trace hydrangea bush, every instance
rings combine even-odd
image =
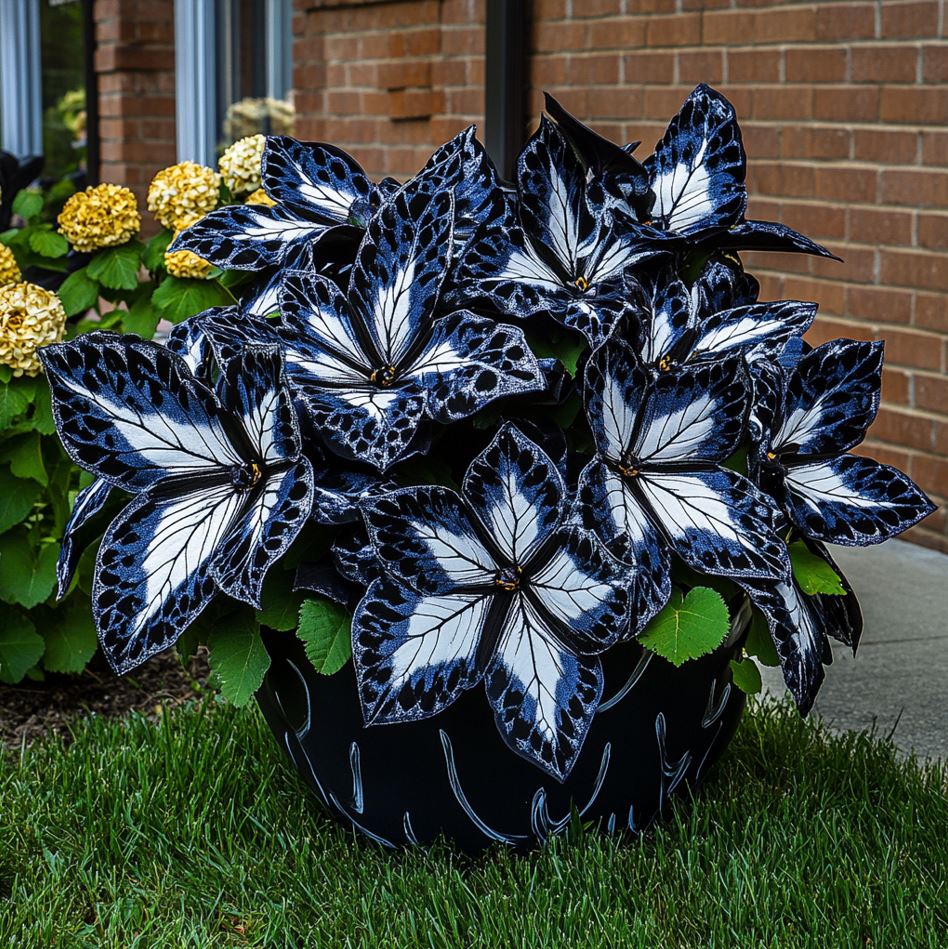
[[[633,638],[677,665],[718,648],[728,637],[730,618],[750,600],[756,616],[743,650],[779,664],[801,711],[808,711],[830,658],[828,636],[855,648],[861,629],[858,607],[825,544],[877,544],[919,521],[933,506],[905,474],[853,453],[877,411],[882,355],[880,345],[839,339],[813,349],[801,339],[817,312],[807,301],[763,302],[738,253],[748,248],[831,255],[783,225],[746,219],[745,157],[733,108],[715,91],[699,85],[644,163],[579,123],[554,101],[518,160],[516,188],[505,187],[470,128],[442,147],[412,180],[371,182],[353,159],[332,146],[270,136],[263,154],[262,185],[271,202],[213,209],[176,237],[170,252],[189,252],[223,270],[244,272],[236,305],[212,308],[175,326],[166,346],[98,331],[43,350],[57,426],[69,455],[96,478],[78,497],[59,560],[59,586],[66,588],[81,548],[75,537],[116,497],[125,505],[107,528],[98,555],[91,599],[102,649],[120,674],[179,641],[184,652],[206,639],[225,693],[241,702],[260,684],[268,663],[258,626],[298,632],[316,669],[331,674],[352,657],[366,722],[395,724],[436,715],[468,689],[482,688],[508,746],[560,780],[572,769],[603,690],[602,654]],[[753,690],[754,664],[735,660],[734,682]]]

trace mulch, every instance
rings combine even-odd
[[[68,742],[72,724],[85,716],[120,717],[136,710],[155,720],[166,711],[198,697],[205,691],[209,670],[205,653],[200,653],[183,666],[176,652],[172,650],[153,658],[134,672],[118,678],[98,655],[84,674],[74,676],[50,675],[45,682],[26,681],[16,686],[0,685],[0,749],[15,751],[47,735],[58,735]]]

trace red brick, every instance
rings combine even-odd
[[[914,378],[914,392],[915,404],[917,408],[939,413],[948,414],[948,377],[941,375],[931,375],[923,373],[917,373]],[[943,464],[948,465],[948,460],[943,460]],[[948,482],[944,483],[948,488]]]
[[[816,6],[798,6],[790,9],[769,10],[754,16],[754,38],[761,43],[805,41],[816,39]]]
[[[675,69],[675,56],[674,52],[641,50],[629,54],[624,57],[624,74],[626,82],[646,84],[668,84],[673,81]]]
[[[948,214],[920,214],[918,221],[918,242],[919,246],[931,249],[948,250]]]
[[[580,50],[584,48],[585,26],[581,23],[573,21],[559,21],[555,22],[535,22],[533,32],[533,47],[534,51],[559,52],[566,50]]]
[[[837,281],[830,281],[814,280],[807,277],[789,276],[783,282],[782,293],[785,298],[816,302],[819,306],[818,320],[824,320],[828,315],[841,313],[844,308],[844,286]]]
[[[849,240],[861,243],[895,245],[912,245],[913,217],[912,212],[872,208],[851,207],[849,211]]]
[[[625,17],[620,19],[596,21],[590,22],[586,28],[587,44],[590,49],[617,49],[624,52],[643,46],[645,41],[646,20]]]
[[[741,11],[722,11],[704,13],[702,20],[702,39],[705,46],[718,45],[726,46],[747,44],[753,33],[756,15]]]
[[[915,305],[914,324],[920,328],[948,334],[948,305],[943,295],[938,295],[919,293],[916,297]]]
[[[701,16],[696,13],[685,13],[678,15],[649,18],[646,27],[646,42],[649,47],[698,45],[701,41]]]
[[[915,288],[942,291],[948,291],[948,255],[920,252],[883,249],[880,253],[881,279],[884,283]]]
[[[819,240],[828,239],[843,239],[846,235],[846,209],[838,205],[805,203],[801,204],[788,203],[784,207],[781,221],[791,227]]]
[[[870,430],[873,438],[899,445],[924,451],[932,451],[935,445],[935,432],[932,420],[924,416],[915,414],[908,410],[900,410],[883,405],[880,409],[875,421]]]
[[[948,132],[934,132],[926,131],[921,134],[922,144],[922,159],[925,165],[948,166]]]
[[[810,87],[792,86],[756,86],[753,91],[753,114],[756,119],[806,119],[811,117],[813,105],[813,91]]]
[[[567,71],[568,82],[582,86],[597,85],[614,85],[619,82],[620,60],[619,54],[596,54],[583,56],[570,56]]]
[[[728,82],[777,82],[780,78],[781,54],[779,50],[767,49],[735,50],[727,50],[728,76]]]
[[[850,87],[815,88],[813,96],[813,114],[815,118],[823,120],[840,120],[849,122],[877,120],[879,112],[879,91],[877,87],[861,86],[848,86]]]
[[[697,85],[699,83],[719,84],[723,78],[724,53],[716,49],[707,51],[681,52],[677,53],[678,65],[678,82]]]
[[[847,52],[845,48],[805,47],[786,49],[785,54],[785,77],[788,82],[820,83],[829,82],[844,82],[847,77]]]
[[[852,166],[842,167],[820,167],[816,168],[814,191],[816,196],[832,201],[850,201],[868,203],[875,201],[877,188],[877,172],[872,168]]]
[[[883,169],[881,176],[881,200],[885,203],[924,207],[942,208],[948,206],[948,174],[931,171],[922,171],[895,169]]]
[[[853,158],[858,161],[870,161],[885,164],[915,164],[919,149],[919,134],[914,131],[902,131],[888,130],[877,127],[870,129],[854,129],[853,134]]]
[[[822,40],[834,40],[848,42],[859,39],[871,38],[875,37],[875,22],[876,4],[872,2],[852,3],[833,2],[820,4],[816,12],[815,27],[816,38]]]
[[[855,46],[851,47],[852,67],[852,81],[857,82],[905,82],[910,83],[916,81],[919,58],[919,51],[917,47],[902,45],[893,46]]]
[[[908,405],[910,396],[910,383],[911,375],[903,371],[886,367],[883,371],[881,393],[882,400],[887,404]]]
[[[431,62],[427,60],[406,61],[402,60],[397,62],[380,64],[376,67],[371,67],[366,76],[355,76],[351,78],[352,85],[370,85],[372,73],[377,73],[377,84],[385,89],[392,90],[430,86],[432,73]],[[329,79],[329,85],[333,84]]]
[[[867,320],[876,323],[893,323],[908,324],[911,317],[911,292],[874,286],[847,286],[846,291],[846,312],[854,318]]]
[[[944,82],[948,81],[948,44],[943,43],[936,46],[926,46],[922,48],[923,66],[923,77],[925,82],[931,83]]]
[[[938,27],[938,0],[924,0],[924,2],[906,3],[897,3],[889,1],[881,4],[881,36],[886,37],[937,37]]]
[[[921,88],[887,87],[882,89],[880,108],[880,114],[883,121],[912,124],[942,124],[948,121],[948,88]]]
[[[831,127],[797,126],[788,124],[781,129],[780,143],[782,156],[788,158],[821,159],[847,159],[850,153],[850,132],[847,128]]]
[[[620,14],[622,5],[621,0],[582,0],[578,3],[574,2],[572,8],[574,17],[599,17]]]

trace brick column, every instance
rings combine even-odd
[[[150,0],[146,4],[135,0],[96,0],[94,9],[96,36],[95,66],[98,79],[100,123],[100,176],[101,180],[129,186],[142,202],[143,221],[147,230],[155,228],[144,209],[144,199],[149,181],[157,170],[175,161],[175,117],[174,0]]]

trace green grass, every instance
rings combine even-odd
[[[498,852],[471,862],[447,848],[391,855],[363,842],[327,820],[281,758],[258,713],[210,704],[168,714],[157,727],[137,717],[123,722],[89,720],[78,727],[70,747],[51,740],[0,761],[0,946],[39,947],[384,946],[775,947],[948,946],[948,806],[945,768],[898,760],[891,745],[861,734],[833,737],[781,706],[759,707],[746,717],[736,741],[696,801],[681,801],[663,827],[637,840],[617,840],[579,829],[527,859]]]

